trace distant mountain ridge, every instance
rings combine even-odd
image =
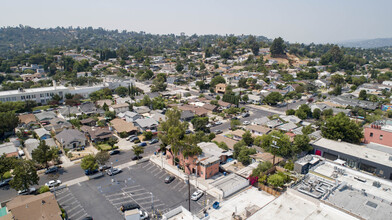
[[[362,48],[367,49],[371,48],[388,47],[392,46],[392,38],[375,38],[377,39],[358,40],[353,41],[349,41],[337,43],[339,46],[350,47]]]

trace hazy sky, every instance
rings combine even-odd
[[[1,0],[0,26],[16,26],[20,24],[35,27],[55,27],[59,26],[102,27],[106,29],[113,29],[135,31],[142,31],[161,34],[172,33],[178,34],[184,32],[188,35],[195,34],[248,34],[261,35],[271,38],[282,36],[286,41],[304,43],[317,42],[315,43],[335,42],[347,40],[392,37],[392,0],[249,0],[137,0],[62,0]]]

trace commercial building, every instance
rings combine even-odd
[[[371,143],[375,143],[392,147],[392,120],[381,120],[383,121],[378,121],[374,122],[370,125],[364,128],[364,141],[366,144]]]
[[[378,176],[388,179],[392,179],[392,155],[388,153],[376,150],[359,145],[349,143],[345,142],[337,141],[322,138],[312,143],[314,150],[315,154],[323,157],[327,159],[332,160],[340,159],[346,161],[346,165],[353,168],[359,169],[366,172],[372,173]]]

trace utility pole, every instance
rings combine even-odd
[[[190,191],[190,175],[189,173],[191,172],[188,172],[188,181],[187,179],[188,183],[188,211],[191,212],[191,201],[190,203],[191,199],[190,201],[191,196]],[[189,166],[189,164],[184,165],[188,168],[188,171],[190,171]]]
[[[272,144],[271,147],[272,147],[271,150],[273,149],[272,148],[277,149],[279,149],[279,146],[277,146],[277,142],[276,140],[272,140]],[[272,151],[273,156],[273,166],[275,166],[275,150]],[[279,137],[273,136],[272,136],[273,138],[280,139]]]

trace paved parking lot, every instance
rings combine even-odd
[[[87,213],[80,203],[73,194],[68,188],[64,188],[56,191],[56,197],[58,202],[61,206],[65,210],[68,215],[68,219],[72,220],[76,220],[81,219],[89,215]]]

